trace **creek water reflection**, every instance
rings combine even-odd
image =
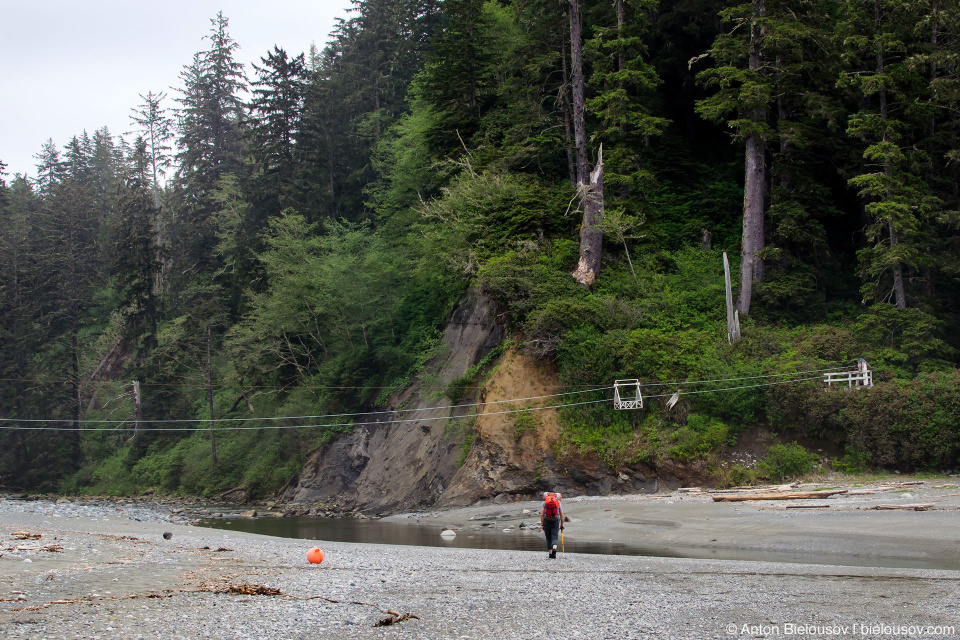
[[[468,524],[459,530],[455,538],[450,539],[440,536],[443,526],[422,521],[399,522],[374,519],[304,517],[276,517],[250,518],[231,515],[223,518],[205,518],[196,525],[218,529],[308,540],[441,547],[513,550],[545,552],[545,541],[542,532],[513,529],[505,532],[494,524],[482,528],[477,524]],[[799,553],[764,551],[749,549],[687,547],[651,547],[613,542],[579,541],[574,533],[565,537],[565,551],[571,553],[603,554],[724,560],[755,561],[870,567],[959,570],[960,566],[941,560],[932,560],[821,553]]]
[[[403,545],[535,551],[545,551],[545,540],[542,532],[513,529],[507,532],[492,526],[490,531],[464,528],[457,531],[456,537],[450,539],[440,536],[443,526],[429,523],[403,523],[370,519],[305,517],[253,518],[233,517],[204,519],[196,524],[200,526],[274,536],[314,540]],[[675,555],[648,551],[613,542],[585,542],[565,537],[564,544],[566,552],[579,553],[635,555]]]

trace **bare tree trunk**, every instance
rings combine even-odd
[[[586,185],[588,181],[587,151],[585,125],[585,101],[582,54],[581,21],[579,0],[570,0],[570,20],[572,79],[573,111],[574,131],[576,157],[577,183],[581,185]]]
[[[725,296],[727,319],[728,342],[732,344],[738,341],[741,336],[739,322],[739,315],[734,309],[732,297],[732,291],[729,261],[727,253],[723,251],[723,259],[725,278]]]
[[[764,145],[759,142],[757,134],[752,134],[746,142],[744,204],[742,238],[740,282],[737,305],[738,312],[745,317],[750,311],[753,283],[758,280],[757,274],[759,259],[755,254],[763,247],[763,220],[765,165],[764,161],[765,151]],[[758,275],[762,278],[762,270]]]
[[[624,239],[623,244],[625,252],[631,272],[636,282],[638,282],[638,278],[634,268],[628,246]]]
[[[745,143],[745,175],[740,283],[737,305],[737,310],[742,317],[748,315],[750,310],[753,284],[763,280],[763,268],[761,260],[757,255],[765,247],[764,230],[764,221],[766,170],[765,158],[766,146],[758,133],[751,133]],[[759,72],[761,68],[761,40],[762,36],[759,25],[754,23],[751,29],[751,38],[749,66],[751,70]],[[758,108],[749,116],[753,121],[759,123],[765,121],[766,115],[764,108]],[[757,15],[764,15],[764,6],[762,0],[755,0],[754,9]]]
[[[590,177],[590,182],[586,187],[583,196],[583,223],[581,229],[580,256],[576,270],[572,274],[581,286],[591,287],[599,273],[602,241],[602,233],[600,227],[604,209],[603,188],[603,163],[601,146],[596,166]]]
[[[217,459],[213,412],[214,407],[212,385],[212,369],[211,346],[211,331],[210,326],[208,323],[206,337],[206,381],[208,401],[208,412],[211,444],[212,462],[213,467],[217,465]]]
[[[139,434],[142,417],[142,410],[140,390],[140,386],[138,381],[134,381],[132,384],[133,388],[134,408],[134,432],[133,437],[136,438]]]
[[[601,147],[594,171],[588,176],[585,122],[585,107],[580,14],[579,0],[570,0],[571,53],[573,88],[573,109],[576,150],[577,188],[582,199],[584,212],[580,238],[580,255],[578,265],[572,275],[581,286],[591,287],[599,273],[602,242],[602,233],[599,226],[603,215],[604,202],[603,197],[603,164]]]

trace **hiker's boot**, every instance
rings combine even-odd
[[[550,552],[550,557],[552,558],[556,558],[557,548],[556,544],[555,546],[554,544]]]

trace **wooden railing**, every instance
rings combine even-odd
[[[869,369],[865,360],[860,359],[857,368],[846,371],[832,372],[824,374],[824,383],[831,387],[835,385],[851,388],[871,388],[873,385],[872,371]]]
[[[873,387],[873,375],[865,360],[859,359],[857,366],[848,370],[823,373],[823,381],[828,387],[843,386],[856,389]],[[614,387],[614,409],[620,410],[637,409],[643,409],[643,399],[641,391],[641,382],[637,379],[615,380]],[[680,388],[667,400],[667,409],[672,408],[678,400],[681,394]],[[714,381],[707,382],[729,382],[735,380],[747,380],[752,378],[733,378],[728,380]],[[771,384],[780,384],[794,380],[775,381]],[[764,386],[771,383],[761,383],[750,386]],[[801,378],[796,381],[816,379],[817,378]],[[687,393],[702,393],[706,391],[693,391]],[[715,391],[722,391],[731,389],[715,389]],[[655,395],[651,397],[666,397]],[[750,388],[748,387],[733,387],[737,388]]]

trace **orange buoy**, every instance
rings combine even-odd
[[[307,559],[310,563],[317,564],[321,563],[324,559],[324,555],[322,551],[318,548],[314,548],[307,552]]]

